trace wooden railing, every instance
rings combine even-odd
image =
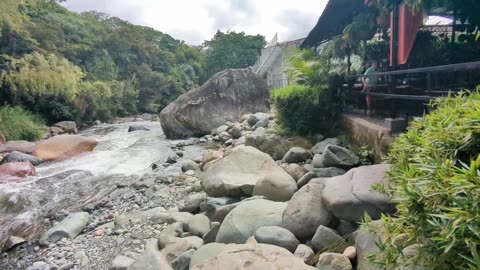
[[[367,75],[353,75],[345,77],[345,82],[341,88],[343,96],[346,97],[346,105],[361,108],[365,106],[365,96],[372,96],[376,101],[380,100],[385,110],[392,116],[396,116],[397,113],[403,113],[410,114],[417,110],[420,114],[425,108],[425,104],[432,99],[450,94],[463,89],[473,89],[480,84],[480,62],[465,63],[403,70],[400,70],[374,73]],[[361,78],[367,78],[369,77],[375,77],[379,79],[379,83],[373,92],[364,92]]]

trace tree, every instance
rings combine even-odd
[[[213,39],[204,43],[207,52],[206,61],[207,72],[209,77],[218,72],[230,68],[245,68],[254,65],[266,43],[264,37],[260,35],[247,35],[243,32],[238,33],[234,32],[230,32],[224,33],[218,30]]]

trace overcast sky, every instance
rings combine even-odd
[[[94,10],[112,15],[136,24],[148,26],[169,34],[178,39],[185,40],[188,44],[199,45],[205,40],[210,40],[218,29],[223,30],[243,31],[249,34],[263,34],[268,41],[278,32],[279,41],[291,40],[305,37],[316,23],[326,4],[327,0],[70,0],[62,4],[73,11],[87,11]]]

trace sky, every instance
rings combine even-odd
[[[109,14],[139,25],[148,26],[165,33],[192,45],[200,45],[206,40],[210,40],[217,30],[225,31],[230,30],[254,35],[263,34],[269,42],[277,32],[279,41],[287,41],[305,37],[314,26],[329,0],[67,0],[63,5],[73,11],[79,12],[92,10]]]

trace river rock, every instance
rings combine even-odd
[[[115,257],[112,263],[112,268],[111,266],[110,270],[127,270],[128,268],[135,260],[132,259],[128,257],[120,255],[119,255]]]
[[[13,163],[7,163],[0,165],[0,183],[2,179],[7,179],[21,178],[35,175],[36,173],[35,167],[29,162],[15,162]]]
[[[307,150],[300,147],[293,147],[287,152],[283,158],[283,162],[288,163],[300,163],[312,158],[312,154]]]
[[[52,126],[59,128],[64,132],[62,133],[75,134],[78,132],[76,124],[74,121],[63,121],[55,124]]]
[[[118,225],[125,228],[129,227],[131,224],[135,224],[147,219],[147,217],[144,212],[136,210],[132,210],[132,211],[127,212],[120,215],[116,217],[114,221],[116,225]]]
[[[228,214],[223,222],[217,235],[216,242],[223,243],[244,243],[249,237],[253,236],[256,230],[265,226],[282,226],[282,214],[288,204],[281,202],[275,202],[262,199],[257,199],[248,201],[242,202]]]
[[[223,247],[224,249],[217,255],[206,259],[198,263],[193,265],[192,270],[203,270],[226,269],[233,269],[254,270],[258,269],[267,270],[291,269],[300,270],[315,270],[315,268],[307,265],[300,259],[296,257],[285,249],[276,246],[263,244],[242,244],[240,245],[230,245]]]
[[[87,212],[79,212],[71,214],[56,225],[43,234],[40,241],[44,243],[54,243],[64,238],[68,238],[73,239],[81,233],[86,226],[89,220],[90,216]]]
[[[170,224],[177,222],[181,222],[185,229],[185,227],[189,220],[193,215],[191,213],[185,212],[171,212],[169,216],[166,221]]]
[[[265,226],[257,229],[254,235],[255,239],[258,243],[267,244],[278,246],[286,249],[293,253],[297,247],[300,243],[293,233],[283,228],[276,226]]]
[[[263,142],[254,146],[263,152],[268,154],[275,160],[281,160],[292,147],[300,147],[306,149],[310,149],[312,145],[308,140],[302,137],[293,137],[287,138],[276,135],[267,135],[263,141]]]
[[[314,171],[318,179],[319,178],[328,178],[337,176],[345,174],[346,172],[344,169],[331,167],[329,168],[315,168]]]
[[[135,126],[131,126],[128,128],[128,132],[143,131],[149,131],[151,130],[143,126],[139,125],[133,125]]]
[[[188,195],[185,199],[183,204],[178,209],[182,212],[188,212],[192,213],[198,211],[199,208],[201,203],[207,198],[206,194],[202,192],[197,192],[199,193],[192,193]]]
[[[234,197],[245,196],[251,196],[258,181],[263,180],[267,184],[271,182],[280,188],[288,188],[293,189],[296,184],[292,177],[276,164],[271,157],[252,147],[239,147],[228,156],[217,162],[208,169],[201,177],[203,188],[208,195],[214,197],[230,196]],[[262,189],[258,189],[258,195],[264,195]]]
[[[195,250],[199,248],[203,245],[203,241],[201,238],[194,236],[190,236],[182,238],[170,238],[164,249],[160,252],[165,255],[168,262],[172,261],[181,255],[185,252],[191,249]]]
[[[275,201],[287,201],[291,199],[294,194],[298,189],[295,181],[290,177],[290,179],[284,178],[278,178],[278,176],[272,175],[267,175],[257,181],[253,191],[253,195],[263,196],[270,200]]]
[[[30,154],[32,153],[36,146],[36,144],[32,142],[24,141],[9,141],[4,144],[0,144],[0,153],[17,151],[20,152]]]
[[[387,214],[392,214],[395,210],[395,206],[386,195],[373,191],[371,187],[375,184],[386,185],[386,172],[390,170],[390,165],[386,164],[378,164],[380,165],[366,166],[352,169],[343,175],[324,180],[325,187],[322,192],[323,201],[328,209],[339,219],[354,222],[361,222],[366,211],[374,220],[379,219],[382,213]]]
[[[243,126],[239,123],[235,123],[229,130],[229,134],[231,135],[233,139],[239,139],[242,135]]]
[[[259,121],[255,124],[254,128],[258,128],[261,127],[266,128],[268,127],[270,123],[269,119],[263,119]]]
[[[39,143],[35,148],[33,152],[33,155],[43,160],[60,160],[67,159],[74,156],[84,153],[92,151],[98,143],[95,138],[79,136],[80,135],[60,135],[48,139]]]
[[[310,180],[311,180],[317,177],[317,174],[314,172],[308,172],[300,178],[297,182],[297,186],[300,188],[301,188],[310,182]]]
[[[246,146],[256,147],[258,145],[262,144],[265,140],[266,136],[266,132],[265,128],[261,127],[260,127],[250,134],[246,136],[245,143]]]
[[[160,233],[158,237],[158,247],[161,249],[165,248],[165,247],[170,241],[171,243],[170,238],[176,238],[181,236],[184,232],[183,227],[184,225],[180,222],[176,222],[169,225],[163,230]]]
[[[299,244],[296,249],[294,253],[295,256],[301,259],[306,263],[312,259],[315,255],[314,251],[308,246],[303,244]]]
[[[220,222],[212,222],[211,224],[211,228],[203,237],[204,243],[206,244],[210,243],[215,242],[216,238],[217,235],[220,228],[221,224]]]
[[[7,252],[15,248],[16,247],[21,245],[27,243],[27,240],[23,238],[11,235],[10,235],[7,240],[3,245],[1,248],[1,251],[6,252]]]
[[[291,176],[292,176],[295,181],[297,181],[302,177],[305,175],[305,170],[304,172],[303,166],[298,165],[298,164],[293,163],[291,164],[290,164],[285,167],[285,171]]]
[[[323,153],[321,154],[316,154],[313,159],[312,164],[317,168],[326,168],[330,167],[345,168],[351,168],[357,165],[361,161],[352,151],[342,147],[334,145],[327,145]]]
[[[262,112],[258,113],[257,113],[250,115],[248,119],[247,120],[248,124],[253,127],[254,126],[259,122],[264,120],[266,119],[267,121],[270,117],[270,115],[266,113],[260,113]]]
[[[248,68],[246,69],[231,69],[225,70],[216,74],[203,85],[184,94],[168,105],[160,114],[160,119],[163,131],[168,138],[184,138],[194,136],[202,136],[210,133],[212,129],[216,128],[228,121],[234,121],[249,112],[265,112],[269,111],[269,92],[265,80],[255,74]]]
[[[223,152],[219,151],[208,151],[204,153],[202,157],[202,163],[205,164],[209,163],[209,162],[217,160],[223,158]]]
[[[350,246],[345,249],[345,250],[342,254],[344,255],[351,260],[354,260],[356,257],[357,251],[356,253],[356,248],[354,246]]]
[[[349,259],[345,255],[336,253],[322,253],[319,257],[318,263],[316,264],[316,268],[322,270],[352,270],[352,264],[351,264]]]
[[[355,246],[357,253],[357,270],[383,270],[384,268],[376,264],[372,263],[369,257],[380,252],[380,250],[377,244],[382,242],[383,235],[385,231],[385,228],[382,220],[373,221],[368,223],[369,229],[363,227],[355,233]],[[375,231],[375,233],[372,232]]]
[[[189,268],[190,262],[195,252],[195,249],[191,249],[187,251],[181,254],[181,255],[171,262],[171,264],[174,270],[188,270]]]
[[[345,240],[332,229],[324,226],[320,225],[317,229],[314,236],[311,241],[311,245],[316,252],[322,252],[326,251],[330,252],[341,253],[348,247],[348,245]]]
[[[42,160],[38,158],[28,154],[22,153],[17,151],[13,151],[5,156],[4,157],[0,162],[0,164],[8,163],[23,162],[29,162],[33,165],[36,166],[43,162]]]
[[[337,138],[328,138],[318,143],[314,146],[311,148],[311,152],[315,155],[316,154],[322,154],[324,151],[327,145],[335,145],[339,146],[340,144],[340,140]]]
[[[186,225],[186,230],[193,234],[195,236],[202,237],[207,233],[209,232],[210,228],[210,221],[208,217],[202,214],[199,214],[195,215],[189,219]]]
[[[294,195],[288,204],[283,214],[282,221],[283,227],[292,232],[297,238],[302,239],[313,235],[318,227],[318,226],[322,225],[326,226],[331,222],[332,216],[323,203],[322,196],[323,185],[320,179],[315,179],[303,187],[297,192]]]
[[[219,126],[218,128],[216,128],[214,133],[212,134],[215,135],[220,135],[222,133],[227,131],[229,127],[228,125],[223,125]]]
[[[165,257],[161,252],[154,250],[149,249],[144,253],[131,264],[128,268],[128,270],[173,270],[173,269],[169,264],[169,263]]]
[[[206,216],[212,221],[223,222],[223,221],[227,214],[237,206],[239,201],[238,199],[227,197],[221,197],[219,198],[208,198],[207,200],[205,212]]]

